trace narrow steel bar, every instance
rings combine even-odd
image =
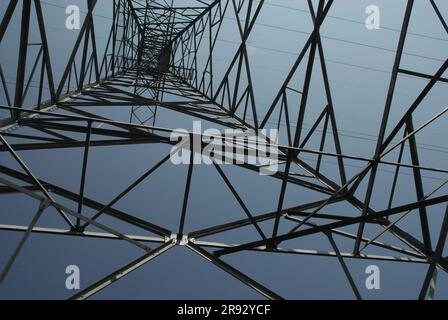
[[[91,144],[91,140],[92,122],[88,122],[88,130],[86,136],[84,152],[82,168],[80,187],[80,199],[78,203],[78,213],[81,214],[83,209],[84,201],[85,184],[87,175],[87,170],[89,155],[90,148]],[[79,219],[77,219],[75,227],[77,229],[81,228],[80,227],[80,223],[81,223]]]
[[[350,272],[345,262],[337,245],[331,233],[328,233],[327,236],[338,258],[339,263],[340,263],[343,270],[355,295],[358,300],[362,300],[362,297]]]
[[[42,201],[39,205],[39,207],[31,222],[26,231],[22,236],[18,244],[13,253],[9,259],[6,265],[3,269],[0,276],[0,285],[2,284],[16,260],[18,256],[25,244],[37,223],[47,207],[48,207],[49,203],[48,201]]]
[[[393,67],[386,103],[384,110],[376,149],[374,159],[379,159],[381,153],[390,113],[392,105],[400,67],[409,26],[413,8],[414,2],[413,0],[408,0],[406,9],[401,29],[400,37]],[[378,166],[377,162],[373,163],[364,202],[363,215],[367,215],[367,210],[371,200],[376,177]],[[358,237],[354,246],[354,254],[359,253],[362,235],[364,231],[365,223],[361,222],[358,228]]]
[[[420,292],[419,299],[424,300],[425,299],[432,279],[433,279],[434,273],[438,263],[442,256],[448,234],[448,205],[447,207],[442,224],[438,242],[434,253],[431,257],[431,263],[428,270],[423,284]]]
[[[175,246],[176,242],[174,240],[170,240],[158,248],[151,251],[147,254],[139,258],[116,271],[98,281],[75,295],[68,300],[85,300],[97,294],[105,289],[109,286],[120,280],[136,270],[141,268],[148,263],[161,255],[170,249]]]
[[[16,83],[15,91],[14,106],[18,108],[21,108],[23,104],[23,99],[25,80],[25,75],[27,62],[28,48],[29,27],[30,21],[31,1],[24,1],[22,9],[22,19],[20,40],[19,55],[17,68]],[[18,119],[20,115],[20,111],[14,112],[14,119]]]
[[[45,196],[49,201],[54,202],[54,200],[50,194],[44,187],[27,166],[9,144],[3,137],[0,133],[0,141],[4,146],[8,148],[9,152],[18,163],[31,179],[34,184],[38,186],[40,190],[44,193]],[[64,212],[58,209],[57,210],[60,215],[70,227],[74,227],[73,223],[68,218]]]
[[[194,243],[189,242],[186,246],[194,252],[205,259],[231,275],[267,298],[273,300],[283,300],[283,298],[277,294],[245,275],[236,269],[202,248]]]

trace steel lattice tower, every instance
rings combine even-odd
[[[346,261],[352,259],[391,261],[397,264],[427,264],[427,271],[418,296],[423,299],[433,295],[431,284],[439,271],[448,272],[448,257],[444,256],[448,225],[448,210],[439,213],[444,220],[435,227],[428,222],[430,208],[448,204],[446,190],[448,169],[421,165],[421,147],[417,142],[419,134],[442,119],[448,109],[442,109],[425,120],[416,120],[415,116],[434,87],[448,81],[444,76],[448,65],[448,59],[441,63],[436,73],[423,73],[403,67],[401,63],[415,5],[413,0],[407,0],[390,80],[386,104],[377,110],[383,114],[375,147],[368,158],[344,154],[337,113],[321,30],[337,0],[306,1],[313,27],[270,105],[263,109],[258,103],[248,42],[266,5],[265,1],[231,0],[114,0],[111,29],[100,36],[108,38],[105,50],[98,50],[99,27],[94,19],[98,0],[87,0],[87,11],[65,68],[58,81],[55,76],[53,58],[57,54],[47,38],[46,23],[40,0],[9,0],[4,3],[5,8],[0,27],[0,42],[3,42],[14,15],[21,17],[19,51],[14,90],[10,90],[1,65],[2,97],[8,104],[0,106],[5,117],[0,123],[0,159],[12,158],[13,164],[0,160],[0,209],[12,194],[34,199],[37,211],[29,225],[0,224],[3,233],[21,233],[21,239],[1,273],[1,283],[5,280],[21,251],[33,233],[45,234],[62,240],[71,237],[120,240],[141,249],[141,257],[79,292],[72,299],[87,299],[175,246],[184,246],[269,299],[282,299],[281,294],[272,291],[225,261],[225,257],[243,252],[319,256],[338,261],[355,297],[361,299],[360,286],[353,278]],[[219,179],[240,206],[242,217],[238,220],[229,218],[225,223],[201,229],[187,228],[189,200],[196,167],[193,163],[186,167],[180,213],[174,213],[180,221],[175,229],[165,227],[117,206],[120,201],[170,161],[170,154],[164,154],[142,174],[113,198],[106,202],[86,194],[86,182],[94,168],[88,164],[94,148],[107,148],[118,152],[122,146],[173,146],[170,135],[176,127],[157,127],[157,114],[161,109],[224,128],[259,131],[270,128],[282,128],[286,141],[280,144],[280,171],[259,183],[277,183],[279,187],[275,195],[276,211],[254,212],[246,202],[240,188],[220,164],[211,165]],[[22,152],[65,152],[68,148],[83,151],[82,169],[78,176],[79,189],[74,190],[57,183],[43,180],[32,171],[33,161],[23,159]],[[406,106],[397,121],[389,119],[398,83],[403,75],[428,81],[412,103]],[[218,57],[217,40],[225,23],[237,27],[239,43],[234,54],[224,66]],[[407,169],[412,175],[413,201],[395,205],[400,173]],[[332,251],[305,250],[293,241],[322,234]],[[286,206],[286,193],[293,186],[318,194],[320,201],[299,199],[294,206]],[[312,79],[317,73],[320,77],[325,103],[319,107],[310,103]],[[38,227],[39,219],[51,209],[66,228]],[[104,216],[141,230],[142,234],[132,235],[100,221]],[[421,175],[428,172],[442,176],[446,181],[435,189],[426,187]],[[385,188],[377,189],[379,169],[385,166],[393,170],[393,178]],[[429,0],[433,15],[448,34],[448,26],[439,4]],[[401,226],[400,220],[410,215],[418,217],[418,234]],[[251,227],[255,235],[248,241],[233,236],[233,231]],[[309,130],[305,130],[305,119],[311,108],[320,114]],[[259,166],[244,163],[234,165],[258,177]],[[378,191],[390,202],[382,208],[372,202]],[[401,246],[382,243],[379,238],[384,234],[392,235]],[[339,204],[347,206],[345,214],[327,213],[327,209]],[[37,90],[32,104],[28,93],[33,79],[37,79]],[[40,43],[30,43],[30,28],[37,28]],[[125,116],[108,116],[107,111],[118,106]],[[369,237],[364,230],[371,225],[378,229],[377,236]],[[227,243],[210,240],[213,235],[227,235]],[[369,254],[370,248],[379,248],[390,255]],[[360,169],[354,174],[348,170],[348,163],[356,163]],[[322,165],[327,158],[337,164],[330,170]],[[341,237],[352,247],[342,249],[338,243]],[[317,148],[310,145],[317,138]]]

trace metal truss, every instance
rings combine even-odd
[[[2,94],[7,104],[0,107],[7,116],[0,123],[1,158],[12,157],[15,166],[0,162],[0,194],[3,204],[11,194],[20,194],[36,201],[37,210],[30,225],[0,225],[0,231],[22,233],[21,239],[2,271],[0,282],[4,281],[23,247],[32,233],[66,237],[120,240],[142,249],[142,256],[76,294],[72,299],[87,299],[176,246],[184,246],[266,297],[281,300],[281,294],[274,292],[223,260],[226,256],[242,252],[318,256],[337,259],[357,300],[363,298],[346,262],[350,259],[375,260],[428,265],[427,273],[418,296],[422,300],[434,296],[437,271],[448,272],[448,258],[443,255],[448,230],[448,194],[443,194],[448,180],[434,190],[428,190],[421,175],[428,172],[446,176],[448,169],[421,166],[417,138],[420,133],[444,116],[448,109],[444,109],[418,125],[415,116],[422,103],[435,86],[446,81],[443,76],[448,66],[448,58],[433,75],[402,68],[401,62],[415,1],[408,0],[404,16],[376,147],[370,158],[348,155],[343,152],[321,30],[336,0],[307,1],[314,27],[269,107],[263,110],[257,103],[247,42],[266,1],[226,0],[167,1],[163,0],[114,0],[112,24],[105,50],[101,53],[97,47],[96,0],[87,0],[87,13],[60,80],[54,79],[53,60],[40,0],[8,0],[0,26],[1,43],[14,15],[21,15],[18,62],[14,92],[10,90],[1,65]],[[108,147],[119,151],[121,146],[174,145],[169,136],[175,129],[156,127],[157,112],[160,108],[225,128],[259,131],[270,128],[284,128],[287,142],[279,146],[281,171],[267,179],[281,184],[274,212],[253,212],[221,165],[214,163],[217,174],[241,207],[244,218],[199,230],[187,230],[188,207],[195,164],[188,165],[181,212],[177,229],[171,230],[115,206],[125,197],[170,160],[168,153],[107,204],[85,195],[87,177],[95,168],[89,166],[89,156],[93,148]],[[68,149],[84,150],[79,190],[70,190],[55,182],[45,181],[38,177],[21,156],[21,152],[50,150],[62,152]],[[397,123],[389,119],[400,74],[424,79],[428,82],[413,103],[406,108]],[[227,16],[237,28],[239,44],[224,73],[215,72],[219,53],[215,45]],[[304,120],[310,108],[310,89],[312,78],[317,72],[322,77],[326,103],[319,108],[320,115],[310,130],[305,130]],[[380,167],[394,168],[394,179],[383,193],[390,205],[382,208],[372,203]],[[414,201],[394,206],[401,170],[412,171],[415,192]],[[287,207],[284,200],[290,186],[304,188],[320,196],[321,200],[309,202],[299,199],[294,207]],[[324,235],[332,251],[303,250],[293,241],[317,234]],[[249,242],[235,239],[228,243],[209,241],[209,237],[230,233],[251,226],[257,235]],[[103,215],[140,229],[145,235],[128,235],[99,221]],[[52,207],[65,224],[65,228],[38,227],[39,218]],[[429,208],[447,204],[442,224],[434,229],[428,221]],[[400,226],[400,221],[410,215],[418,215],[420,234],[414,235]],[[106,116],[108,108],[118,107],[127,110],[128,119],[117,119]],[[435,17],[448,34],[448,24],[435,1],[430,0]],[[40,44],[29,43],[30,27],[39,28]],[[334,204],[346,204],[346,214],[327,213]],[[235,166],[257,175],[260,167],[242,163]],[[385,234],[392,235],[400,245],[391,245],[378,240]],[[327,159],[335,160],[336,169],[331,172],[321,164]],[[39,80],[35,98],[28,95],[34,78]],[[379,231],[376,236],[366,236],[365,228],[374,225]],[[355,174],[348,173],[348,163],[356,163],[361,169]],[[301,67],[306,71],[299,89],[296,81]],[[351,248],[342,250],[337,239],[349,241]],[[308,146],[317,134],[319,142],[317,150]],[[381,249],[391,255],[370,254],[369,249]],[[299,105],[292,103],[292,95],[299,96]],[[31,45],[39,47],[37,55],[29,50]],[[330,140],[335,151],[326,151]],[[396,154],[399,159],[390,161],[388,156]],[[412,163],[406,163],[406,152]],[[354,226],[355,232],[345,231]]]

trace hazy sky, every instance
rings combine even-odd
[[[339,129],[344,153],[364,157],[373,156],[406,4],[404,0],[336,0],[322,28],[322,39],[325,51]],[[80,266],[82,287],[87,286],[143,254],[125,242],[32,235],[4,284],[0,288],[0,298],[66,298],[72,295],[65,287],[65,267],[72,264]],[[178,246],[99,294],[94,298],[176,299],[259,299],[259,295],[185,248]],[[249,40],[250,63],[257,106],[260,116],[265,114],[312,30],[312,23],[305,0],[269,0],[263,8]],[[336,259],[291,255],[260,254],[243,252],[223,259],[286,298],[295,299],[353,299],[353,294]],[[106,203],[135,179],[167,154],[168,146],[148,146],[93,149],[90,156],[86,195]],[[163,167],[120,202],[117,207],[175,231],[179,221],[187,168],[166,163]],[[363,296],[368,299],[416,299],[427,269],[425,265],[401,264],[386,262],[346,260]],[[222,223],[245,218],[244,213],[213,168],[199,165],[194,171],[186,229],[191,231]],[[434,75],[447,57],[448,37],[428,1],[416,1],[402,63],[402,68]],[[57,151],[20,152],[21,156],[39,178],[53,182],[73,191],[78,191],[82,160],[82,149]],[[85,1],[77,0],[41,0],[45,18],[55,79],[59,80],[78,34],[65,28],[65,6],[76,3],[85,12]],[[260,214],[276,210],[280,187],[280,182],[226,165],[225,170],[252,212]],[[444,168],[448,160],[446,116],[417,136],[422,165]],[[215,78],[221,79],[240,42],[233,11],[229,9],[215,51]],[[14,88],[20,30],[20,4],[0,48],[0,63],[6,75],[10,93]],[[1,198],[0,223],[27,225],[37,208],[37,203],[22,195],[8,195]],[[401,76],[398,82],[388,129],[388,133],[426,84],[427,80]],[[445,83],[438,83],[415,115],[415,127],[420,126],[447,106],[448,91]],[[326,105],[320,70],[316,62],[304,128],[308,130]],[[111,24],[112,0],[99,0],[95,14],[95,29],[99,51],[104,51]],[[394,168],[381,165],[371,206],[380,209],[386,207]],[[157,120],[157,127],[192,129],[192,118],[161,109]],[[415,201],[411,171],[403,169],[394,205]],[[282,244],[287,247],[315,250],[332,251],[326,238],[322,234]],[[297,187],[290,187],[286,194],[285,207],[321,199],[322,195]],[[369,291],[364,288],[365,269],[370,264],[381,266],[382,286],[381,291]],[[256,234],[250,227],[240,231],[214,236],[210,240],[232,243],[256,239]],[[20,235],[0,232],[0,265],[4,265]],[[368,30],[365,25],[366,7],[373,4],[381,8],[381,30]],[[436,238],[445,207],[441,205],[428,209],[431,227]],[[424,186],[427,194],[448,178],[443,174],[424,173]],[[413,214],[398,224],[420,240],[417,215]],[[47,211],[38,226],[62,226],[54,210]],[[339,214],[354,215],[359,213],[352,207],[342,204],[330,206],[325,210]],[[103,216],[101,222],[132,234],[142,232]],[[448,276],[440,271],[438,298],[448,298]],[[306,66],[302,64],[290,84],[301,91]],[[337,169],[334,158],[324,159],[323,170],[333,177]],[[110,111],[110,117],[124,121],[129,120],[129,112],[118,108]],[[361,170],[364,163],[348,161],[348,176],[352,176]],[[336,239],[342,251],[350,252],[352,245],[341,237]],[[16,167],[10,157],[1,153],[0,164]],[[448,17],[448,7],[444,1],[436,1],[444,15]],[[366,236],[377,235],[381,228],[368,226]],[[384,235],[380,241],[400,244],[393,236]],[[38,27],[31,27],[30,41],[38,38]],[[8,1],[0,1],[0,18],[4,14]],[[371,248],[370,254],[390,254],[386,251]],[[281,142],[286,140],[284,127],[280,133]],[[29,96],[36,96],[36,88],[31,86]],[[300,97],[291,95],[292,106]],[[330,143],[326,150],[333,153],[334,147]],[[73,206],[70,202],[57,198],[61,203]],[[269,223],[261,225],[268,230],[273,227]],[[2,92],[0,103],[7,104]],[[385,160],[396,161],[396,154]],[[443,188],[436,196],[447,193]],[[403,160],[410,162],[408,153]],[[31,26],[37,26],[33,17]],[[358,195],[362,197],[363,184]]]

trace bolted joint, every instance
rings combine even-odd
[[[71,232],[77,234],[84,234],[85,230],[85,227],[81,226],[75,226],[71,228]]]
[[[171,237],[172,240],[175,240],[177,245],[182,246],[186,246],[190,241],[189,237],[187,235],[183,235],[173,234]]]
[[[274,240],[275,239],[269,239],[266,244],[266,248],[269,250],[273,250],[278,249],[279,244],[280,244],[279,242]]]
[[[52,205],[52,201],[50,199],[44,198],[46,199],[42,199],[41,204],[40,202],[39,210],[43,210],[42,211],[47,209],[48,208]]]

